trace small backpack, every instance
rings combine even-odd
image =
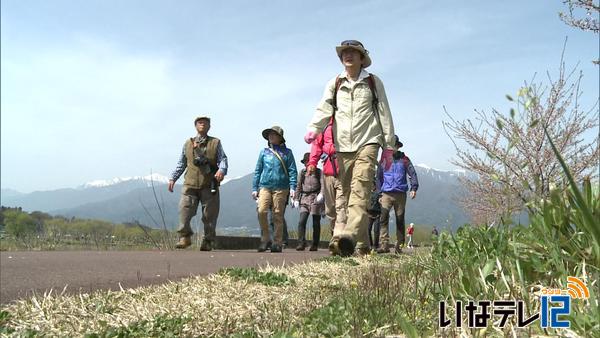
[[[301,188],[303,185],[306,174],[306,168],[303,168],[301,171],[300,180],[298,183]],[[315,173],[320,184],[321,175],[323,171],[315,167]],[[319,187],[319,191],[321,188],[322,187]]]
[[[396,152],[399,153],[398,157],[394,156],[394,160],[398,159],[402,159],[403,160],[404,168],[405,166],[405,171],[408,172],[408,169],[410,160],[408,156],[406,156],[404,152],[399,151],[400,152]]]

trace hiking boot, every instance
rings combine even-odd
[[[203,239],[200,246],[200,251],[212,251],[212,242],[208,240],[204,239]]]
[[[282,246],[277,244],[273,244],[271,247],[271,253],[281,253],[282,251]]]
[[[305,243],[303,241],[299,243],[296,248],[297,251],[304,251],[306,247]]]
[[[359,248],[356,248],[355,253],[354,251],[354,256],[361,257],[367,256],[369,254],[370,250],[368,247],[363,247]]]
[[[332,239],[328,246],[330,254],[330,255],[335,256],[339,255],[340,253],[339,245],[338,239]]]
[[[310,246],[309,251],[317,251],[318,249],[318,245],[314,243]]]
[[[402,245],[400,245],[396,244],[395,247],[395,254],[401,254],[402,252]]]
[[[257,250],[259,252],[264,252],[268,249],[267,248],[271,246],[271,242],[270,241],[268,242],[261,242]]]
[[[349,237],[347,236],[341,236],[338,242],[339,252],[342,257],[348,257],[352,255],[354,253],[355,249],[355,244],[353,240]]]
[[[184,249],[188,247],[192,244],[191,237],[189,236],[183,236],[181,237],[180,238],[178,243],[177,243],[175,247],[178,249]]]
[[[376,250],[377,253],[381,254],[386,253],[390,253],[390,250],[388,245],[387,244],[383,244],[378,248]]]

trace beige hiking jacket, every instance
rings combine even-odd
[[[392,117],[384,87],[382,82],[377,76],[373,75],[378,99],[378,112],[381,123],[381,128],[376,118],[372,102],[372,95],[367,78],[369,74],[363,69],[358,80],[352,84],[348,79],[345,70],[340,76],[342,80],[337,95],[337,103],[338,109],[335,114],[334,129],[335,147],[338,152],[355,152],[361,147],[367,144],[378,144],[384,149],[388,148],[395,149],[394,128]],[[327,84],[322,98],[311,121],[308,126],[309,131],[321,133],[328,123],[333,112],[332,99],[334,94],[336,78],[334,77]]]

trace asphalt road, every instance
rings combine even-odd
[[[191,251],[34,251],[0,252],[0,303],[5,304],[17,299],[34,295],[41,295],[50,290],[60,293],[66,288],[66,293],[89,292],[100,289],[120,290],[120,285],[124,288],[134,288],[139,286],[163,283],[170,280],[174,281],[185,277],[215,273],[222,267],[255,267],[267,264],[279,266],[286,264],[294,264],[328,255],[328,251],[324,249],[314,252],[298,252],[292,249],[287,249],[282,253],[258,253],[254,250],[240,251],[221,250],[208,252]]]

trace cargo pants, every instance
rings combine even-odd
[[[324,175],[324,185],[323,194],[325,206],[325,213],[331,223],[333,232],[333,236],[339,236],[346,226],[347,220],[347,200],[344,194],[342,185],[340,179],[333,176]]]
[[[389,226],[390,212],[392,208],[394,209],[397,233],[397,245],[403,245],[405,241],[405,208],[407,195],[406,192],[383,192],[381,197],[380,236],[380,243],[381,247],[389,246]]]
[[[273,190],[262,188],[259,193],[258,200],[258,217],[261,230],[261,242],[267,242],[270,240],[270,236],[268,216],[269,210],[272,210],[273,223],[275,224],[274,239],[275,244],[282,245],[283,241],[283,237],[284,215],[286,204],[288,201],[289,189]]]
[[[367,209],[373,187],[373,179],[375,175],[377,163],[377,157],[380,146],[376,144],[367,144],[358,149],[356,152],[348,153],[337,153],[340,173],[339,175],[342,185],[344,193],[348,202],[347,209],[347,224],[339,236],[349,236],[356,243],[355,248],[359,250],[369,249],[368,224],[369,220]]]
[[[177,231],[183,237],[194,235],[191,226],[191,219],[196,215],[199,205],[201,205],[202,217],[202,221],[204,225],[204,239],[211,241],[215,240],[216,232],[216,225],[220,207],[220,196],[219,189],[213,194],[209,186],[201,189],[184,186],[182,190],[182,195],[179,204],[179,227]]]

